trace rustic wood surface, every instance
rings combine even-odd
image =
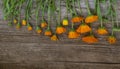
[[[2,19],[3,15],[2,16],[2,12],[0,9],[0,69],[120,69],[120,32],[116,33],[117,38],[118,40],[116,44],[112,45],[110,45],[107,41],[106,43],[106,39],[102,39],[108,36],[100,36],[96,35],[100,41],[99,43],[93,44],[87,44],[83,42],[82,42],[80,38],[72,40],[68,39],[66,36],[66,34],[60,36],[60,40],[55,42],[54,41],[50,41],[49,37],[46,37],[42,35],[44,34],[39,35],[37,34],[33,31],[28,31],[27,32],[26,27],[22,27],[20,30],[16,30],[14,26],[12,27],[7,26],[7,21],[3,21]],[[110,30],[111,25],[109,23],[105,25],[109,28],[109,32],[111,29]],[[95,30],[97,24],[98,23],[93,25]],[[120,14],[119,12],[118,14]]]

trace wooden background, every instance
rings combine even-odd
[[[93,44],[86,44],[82,42],[80,38],[78,39],[71,40],[66,37],[66,34],[60,36],[60,40],[56,42],[52,41],[50,41],[49,37],[46,37],[42,35],[44,34],[38,35],[33,31],[30,32],[26,30],[26,27],[22,27],[20,30],[16,30],[15,27],[11,27],[7,26],[7,22],[9,21],[5,21],[1,18],[3,17],[2,10],[0,10],[0,69],[120,69],[120,32],[116,33],[117,38],[118,40],[116,44],[112,45],[111,45],[104,40],[102,39],[106,37],[107,36],[98,36],[96,35],[100,41],[99,43]],[[111,30],[111,26],[109,23],[105,25],[109,28],[109,32]],[[98,27],[95,27],[100,23],[96,23],[93,25],[94,29]],[[82,3],[83,11],[85,7],[83,1]],[[64,8],[63,6],[62,12],[64,18]],[[91,6],[93,5],[91,0]],[[119,2],[120,4],[120,0],[118,0],[118,4]],[[118,8],[118,10],[119,12],[120,8]],[[120,12],[117,14],[120,15]]]

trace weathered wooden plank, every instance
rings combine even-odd
[[[106,65],[102,64],[91,64],[87,63],[89,64],[81,63],[64,63],[60,62],[62,63],[56,62],[45,62],[47,63],[43,62],[44,63],[40,62],[42,63],[30,65],[24,64],[20,65],[22,64],[16,64],[12,63],[14,64],[5,63],[7,64],[3,63],[5,64],[0,64],[0,68],[3,69],[119,69],[120,67],[118,63],[118,65],[112,64],[108,65],[110,64],[104,64]]]
[[[68,62],[77,63],[98,63],[115,64],[120,64],[120,47],[118,46],[108,46],[94,45],[96,46],[90,45],[83,45],[73,44],[69,44],[49,43],[25,43],[11,42],[7,42],[5,45],[5,42],[1,42],[0,45],[1,45],[0,48],[0,62],[5,63],[3,62],[8,63],[38,63],[42,61],[55,62],[66,62],[70,63]]]
[[[47,37],[43,36],[43,32],[41,35],[37,35],[35,32],[35,31],[27,31],[25,26],[24,28],[23,26],[20,30],[16,30],[15,27],[16,26],[11,27],[7,26],[7,22],[9,21],[3,21],[3,16],[1,10],[0,11],[0,69],[120,69],[120,37],[120,33],[116,33],[118,40],[117,44],[113,45],[108,44],[104,38],[106,38],[106,36],[98,36],[95,34],[101,42],[94,44],[86,44],[81,41],[81,38],[76,39],[72,40],[67,38],[67,34],[66,34],[59,36],[60,38],[60,40],[56,42],[52,41],[50,41],[49,37]],[[82,6],[84,13],[83,13],[85,17],[87,15],[85,3],[83,3],[84,0],[82,0]],[[65,16],[66,12],[64,5],[65,4],[62,4],[63,10],[62,8],[62,13],[63,13],[61,17],[63,18]],[[94,23],[93,26],[94,27],[93,30],[95,30],[99,24],[100,23]],[[111,26],[109,23],[105,25],[107,27],[110,32],[111,30]],[[34,18],[31,22],[35,27]],[[93,8],[92,4],[92,0],[89,0],[91,5],[91,8]],[[118,12],[118,15],[120,15],[120,12]],[[53,24],[52,27],[54,27]],[[35,30],[35,28],[34,26],[34,30]],[[118,8],[119,10],[119,7]],[[120,16],[119,17],[120,19]]]
[[[12,64],[8,63],[6,63],[0,64],[0,68],[3,69],[109,69],[107,68],[112,69],[119,69],[120,68],[120,64],[98,64],[90,63],[92,64],[88,63],[77,63],[63,62],[42,62],[38,63],[34,63],[34,65],[32,64],[18,64],[12,63],[14,64],[10,63]]]

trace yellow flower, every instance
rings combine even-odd
[[[66,32],[66,28],[65,28],[62,26],[57,26],[56,31],[57,34],[61,34],[65,32]]]
[[[58,40],[58,38],[55,34],[51,36],[51,40],[56,41]]]
[[[76,31],[79,33],[83,34],[84,33],[92,31],[91,30],[91,28],[86,24],[81,24],[77,29]]]
[[[43,28],[47,27],[47,24],[44,20],[41,24],[41,28]]]
[[[87,43],[91,43],[89,44],[94,43],[99,42],[97,41],[99,40],[92,35],[88,35],[90,36],[83,37],[82,40],[83,41]]]
[[[85,23],[92,23],[98,20],[98,16],[96,15],[92,15],[85,18]]]
[[[64,26],[68,26],[68,19],[63,19],[62,24]]]
[[[38,25],[36,28],[36,32],[39,34],[43,31],[41,29]]]
[[[33,30],[32,26],[29,24],[27,26],[27,30],[29,31]]]
[[[52,35],[52,31],[49,29],[47,29],[44,34],[46,36],[51,36]]]
[[[17,20],[15,19],[13,20],[14,24],[17,24]]]
[[[98,27],[97,33],[101,35],[109,34],[108,33],[108,32],[104,27],[100,27],[99,29]]]
[[[81,35],[79,34],[74,30],[70,30],[68,34],[68,38],[73,39],[77,38]]]
[[[115,36],[109,36],[108,39],[107,39],[110,44],[115,44],[117,39],[116,40]]]
[[[26,20],[22,20],[22,25],[25,26],[27,25],[27,21]]]

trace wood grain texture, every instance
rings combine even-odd
[[[108,69],[106,68],[113,69],[119,69],[120,68],[118,63],[118,65],[114,65],[110,64],[111,65],[105,64],[93,64],[79,63],[69,63],[71,62],[67,63],[61,62],[62,63],[58,62],[42,62],[38,64],[36,63],[35,62],[34,67],[31,63],[30,65],[24,64],[16,64],[12,63],[14,64],[10,64],[8,63],[7,65],[3,64],[0,64],[3,66],[0,66],[1,69],[74,69],[72,68],[77,69]]]
[[[33,62],[31,63],[38,62],[38,63],[43,60],[44,61],[49,61],[53,62],[51,61],[60,62],[65,62],[82,63],[103,63],[103,64],[105,63],[116,64],[120,62],[120,58],[119,47],[115,47],[109,46],[110,47],[100,46],[102,47],[98,46],[95,46],[89,45],[89,47],[86,45],[80,46],[78,45],[70,46],[70,44],[66,44],[61,46],[60,44],[55,44],[49,43],[49,47],[48,44],[47,42],[47,44],[43,43],[44,44],[40,43],[41,44],[35,43],[26,43],[10,42],[12,43],[7,43],[6,45],[5,42],[3,46],[1,43],[2,50],[1,48],[1,56],[5,58],[1,58],[1,63],[2,61],[5,62],[14,62],[12,63],[18,62],[18,63],[23,61],[24,63],[28,63]]]
[[[35,31],[27,31],[25,26],[24,28],[23,26],[20,30],[16,30],[15,27],[16,26],[11,27],[7,26],[7,21],[2,20],[3,14],[2,16],[2,12],[0,9],[0,69],[120,69],[120,32],[117,33],[116,31],[115,35],[116,35],[118,40],[116,44],[112,45],[109,44],[104,38],[108,37],[106,36],[101,36],[95,35],[98,37],[99,41],[98,43],[94,44],[87,44],[81,41],[81,38],[75,39],[68,39],[67,37],[67,33],[64,34],[60,36],[60,40],[55,42],[50,40],[50,38],[48,37],[43,36],[43,32],[41,35],[36,34]],[[111,26],[108,22],[106,25],[106,28],[107,26],[109,33],[111,30]],[[95,23],[94,25],[93,23],[93,29],[94,31],[97,27],[99,23]],[[62,16],[63,18],[65,13],[65,12],[64,11]],[[35,21],[31,21],[32,24]],[[89,1],[91,1],[90,3],[92,4],[92,0]],[[84,4],[83,7],[84,8],[85,8]],[[120,15],[119,11],[118,14]],[[62,10],[63,12],[64,10],[64,9]],[[35,30],[35,28],[33,29]]]

